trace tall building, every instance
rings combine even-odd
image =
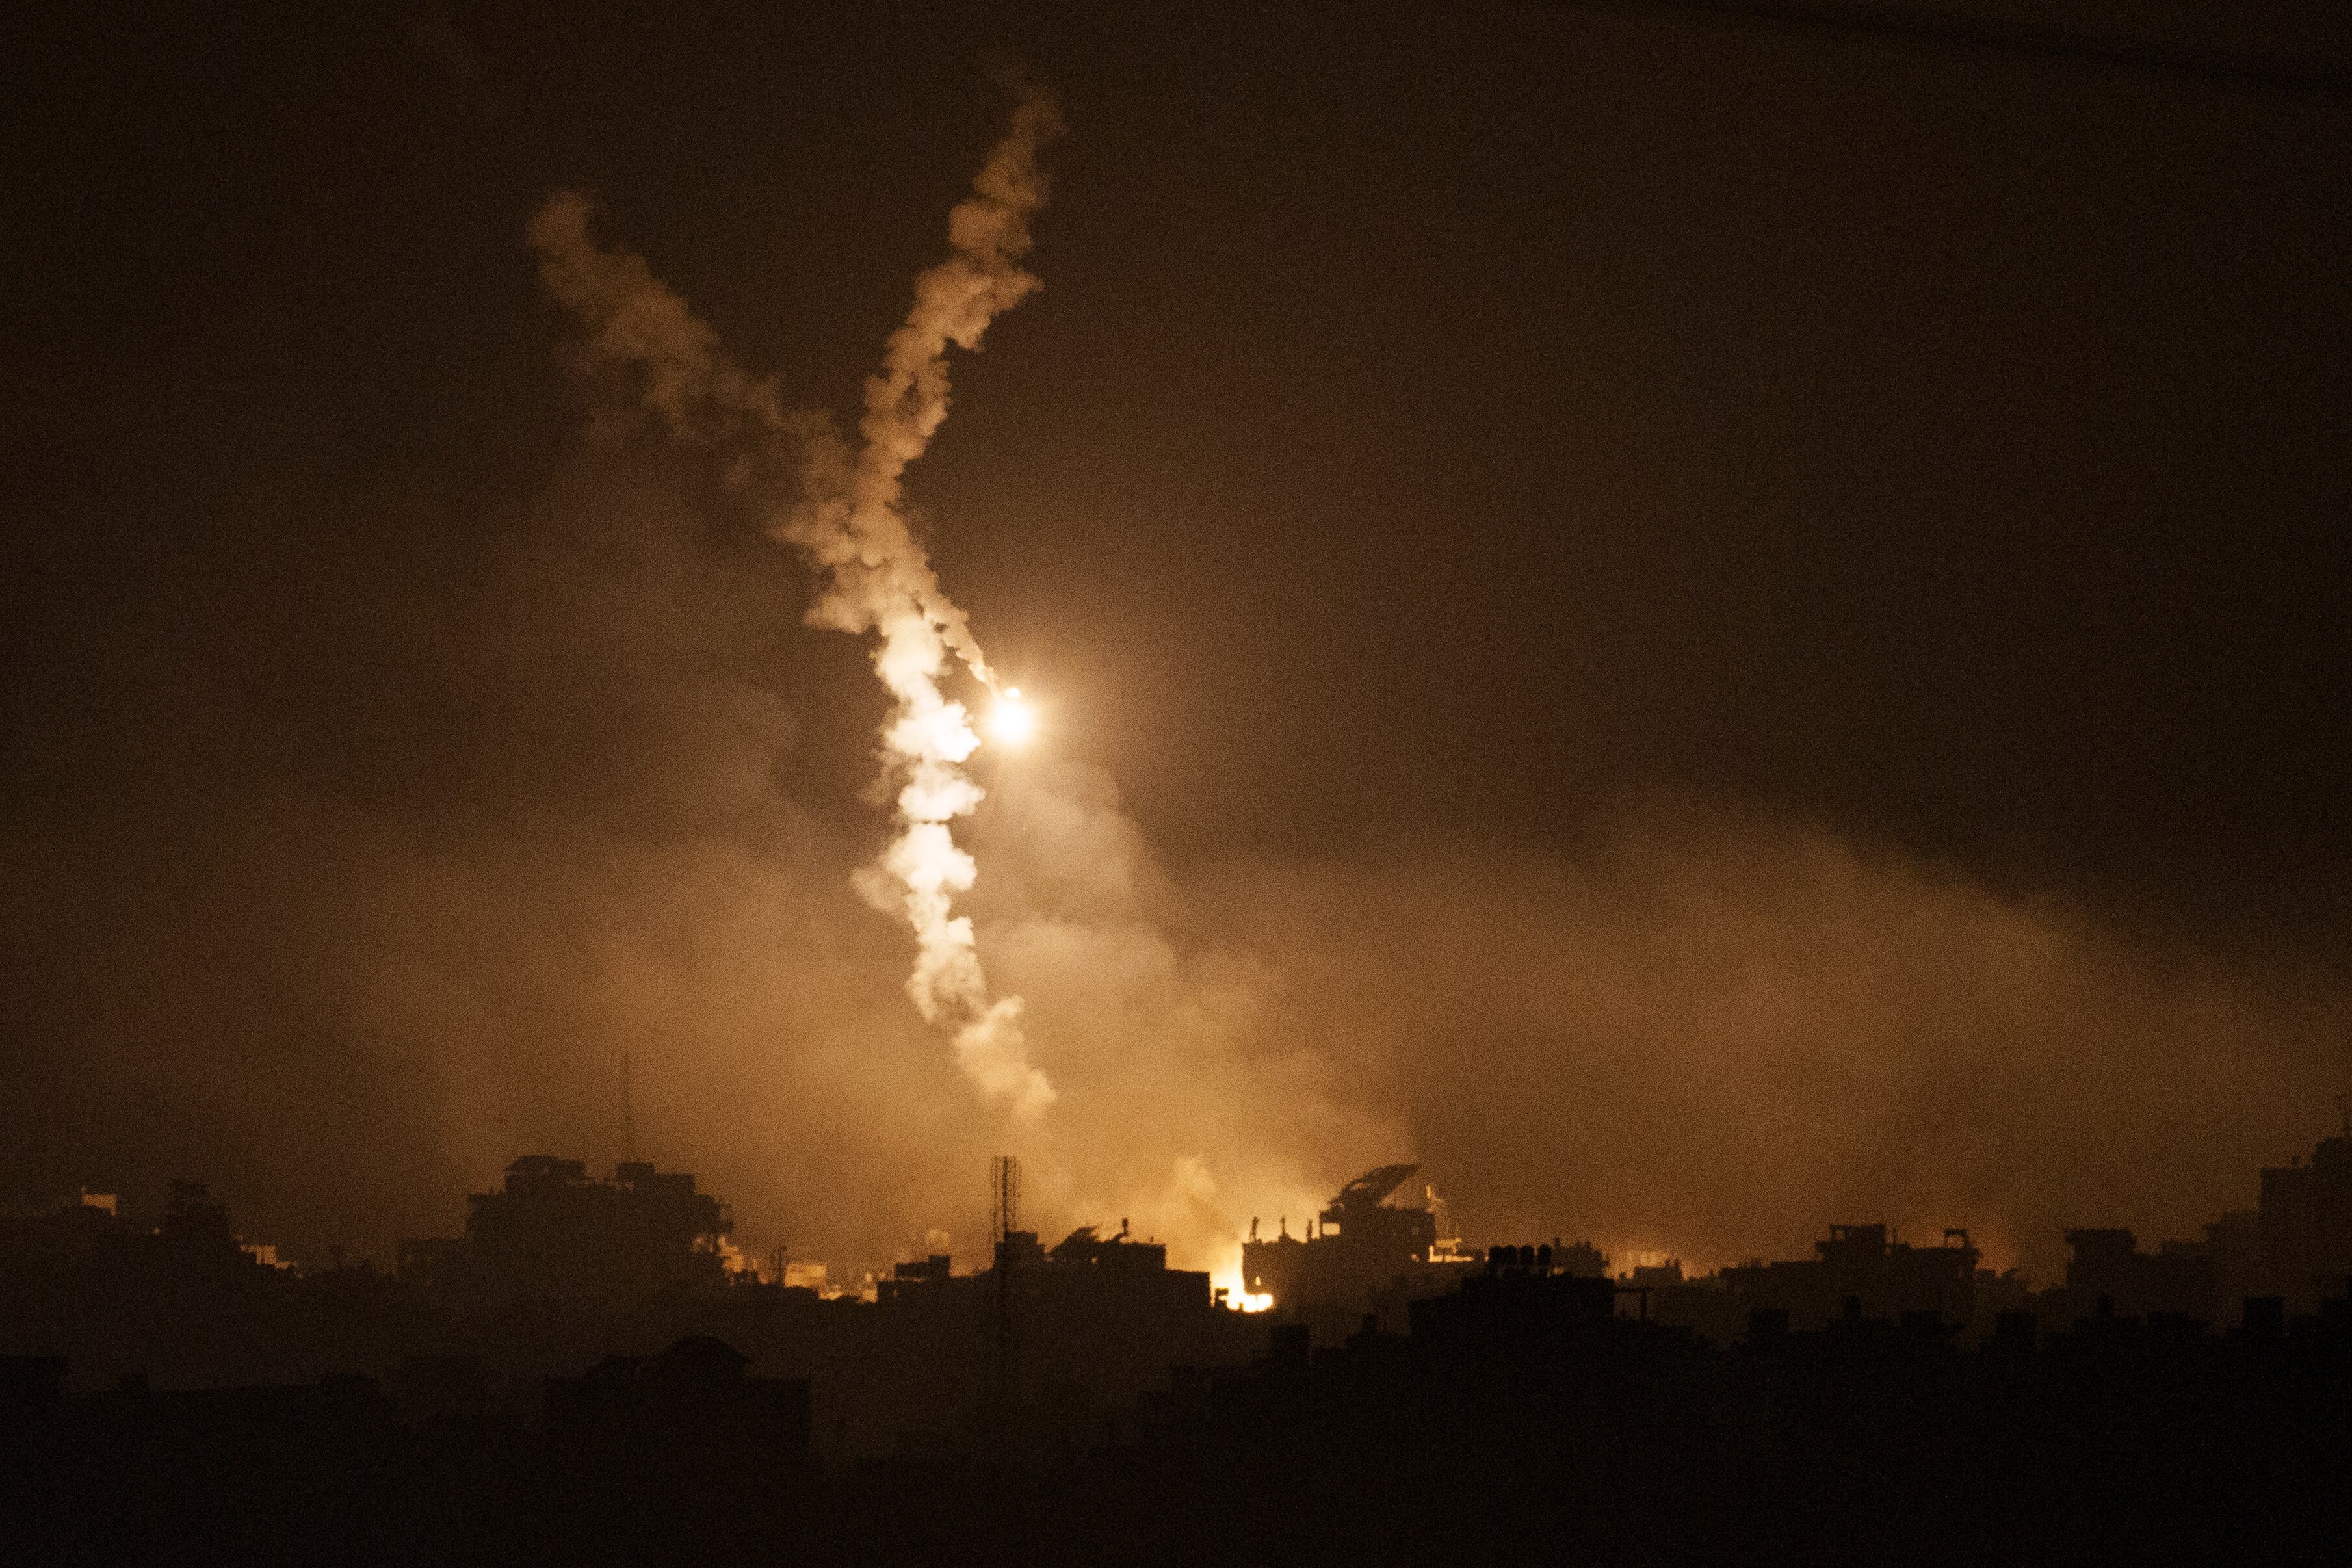
[[[698,1191],[692,1173],[658,1172],[647,1162],[624,1162],[610,1180],[593,1179],[581,1161],[530,1154],[508,1165],[500,1191],[470,1194],[464,1237],[402,1241],[397,1266],[402,1278],[431,1289],[575,1299],[625,1300],[676,1289],[719,1288],[726,1283],[726,1266],[718,1245],[733,1222],[716,1197]]]

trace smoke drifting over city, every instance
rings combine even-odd
[[[826,580],[808,616],[811,624],[877,637],[874,667],[896,704],[883,729],[884,787],[896,786],[898,832],[864,881],[877,906],[903,910],[919,946],[908,993],[926,1021],[951,1028],[958,1059],[982,1094],[1031,1119],[1053,1101],[1052,1085],[1026,1061],[1017,995],[991,999],[967,918],[953,913],[953,896],[971,888],[976,868],[952,838],[951,825],[984,798],[963,767],[980,743],[963,704],[946,698],[939,683],[951,650],[978,679],[995,685],[962,612],[948,598],[902,514],[904,469],[924,451],[949,409],[948,347],[976,351],[990,321],[1039,286],[1018,264],[1031,246],[1027,221],[1046,197],[1036,153],[1061,129],[1052,101],[1032,90],[949,226],[953,258],[918,279],[914,310],[890,340],[883,370],[867,380],[862,445],[853,456],[824,412],[784,413],[772,381],[756,380],[730,363],[692,309],[653,279],[642,258],[598,249],[587,236],[587,202],[575,192],[552,197],[530,226],[548,289],[591,327],[590,361],[644,372],[644,401],[681,437],[695,438],[710,414],[754,469],[764,461],[793,476],[769,531],[799,546]]]
[[[2187,1233],[2325,1126],[2346,1070],[2335,534],[2342,454],[2302,407],[2338,405],[2345,320],[2299,258],[2345,178],[2254,110],[2169,125],[2166,156],[2116,152],[2015,80],[1984,113],[1823,64],[1770,93],[1720,39],[1678,54],[1616,31],[1558,57],[1562,101],[1516,88],[1524,32],[1357,56],[1331,38],[1147,39],[1214,111],[1171,107],[1152,68],[1034,61],[1070,100],[1050,228],[1030,241],[1055,111],[1028,96],[1008,140],[973,47],[864,41],[848,64],[792,53],[787,93],[710,46],[652,133],[606,116],[631,91],[627,37],[551,42],[485,22],[489,59],[576,49],[581,88],[489,86],[397,38],[398,71],[289,55],[272,77],[321,134],[243,130],[230,86],[121,92],[125,139],[91,144],[124,217],[85,215],[25,270],[19,516],[9,549],[4,1003],[15,1197],[205,1177],[297,1258],[436,1233],[519,1152],[617,1158],[627,1056],[637,1149],[727,1194],[746,1248],[784,1244],[851,1277],[950,1235],[961,1258],[983,1249],[990,1156],[1020,1154],[1039,1228],[1128,1219],[1186,1266],[1226,1269],[1253,1219],[1292,1226],[1366,1166],[1417,1159],[1464,1235],[1589,1236],[1606,1251],[1716,1263],[1801,1248],[1832,1220],[1969,1227],[1990,1263],[2054,1269],[2064,1223]],[[2239,425],[2144,388],[2221,383],[2211,365],[2312,395]],[[1039,700],[1045,732],[1020,752],[977,746],[965,705],[1013,683]],[[2039,260],[1968,280],[1942,271],[1981,222]],[[217,119],[219,147],[152,193],[145,149]],[[1598,90],[1601,63],[1670,82],[1661,99]],[[852,424],[834,405],[883,351]],[[2237,223],[2276,242],[2199,248]]]
[[[318,605],[302,644],[332,647],[342,766],[404,770],[433,809],[322,773],[256,785],[232,714],[170,737],[170,799],[134,790],[10,846],[16,995],[47,1046],[26,1053],[64,1114],[27,1140],[44,1166],[127,1186],[142,1169],[201,1165],[238,1192],[257,1230],[310,1251],[445,1223],[449,1196],[529,1147],[618,1154],[620,1057],[634,1053],[638,1142],[731,1196],[746,1239],[788,1238],[810,1256],[878,1262],[933,1227],[981,1234],[985,1163],[1003,1136],[903,996],[906,938],[851,890],[879,819],[779,785],[779,762],[839,713],[797,713],[766,665],[795,626],[802,589],[748,542],[716,540],[695,479],[611,449],[581,455],[425,626],[370,625],[352,599]],[[1590,1230],[1601,1242],[1717,1262],[1749,1247],[1801,1245],[1824,1215],[1864,1208],[1906,1226],[1973,1225],[1990,1258],[2050,1262],[2053,1226],[2086,1212],[2163,1235],[2237,1197],[2280,1124],[2321,1105],[2346,1024],[2340,992],[2137,942],[2067,902],[2009,898],[1953,869],[1759,816],[1635,810],[1585,855],[1402,844],[1351,857],[1161,866],[1106,774],[1045,747],[995,780],[976,832],[975,927],[999,985],[1027,999],[1030,1046],[1062,1097],[1013,1146],[1034,1161],[1034,1206],[1070,1224],[1128,1215],[1204,1267],[1256,1215],[1300,1221],[1339,1179],[1387,1155],[1422,1157],[1465,1226]],[[153,835],[154,813],[203,810],[206,843],[194,850]]]
[[[2352,1519],[2352,7],[1950,4],[995,6],[154,4],[16,7],[0,113],[0,1562],[596,1564],[1438,1563],[1544,1549],[1621,1564],[2333,1561]]]

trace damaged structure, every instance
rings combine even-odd
[[[1289,1236],[1286,1220],[1276,1238],[1260,1239],[1255,1220],[1242,1250],[1244,1289],[1253,1295],[1270,1297],[1276,1310],[1339,1316],[1352,1325],[1356,1315],[1370,1310],[1382,1317],[1412,1299],[1451,1289],[1473,1265],[1454,1254],[1449,1238],[1440,1238],[1437,1215],[1430,1205],[1390,1201],[1420,1167],[1402,1163],[1375,1168],[1346,1184],[1311,1223],[1305,1238]]]

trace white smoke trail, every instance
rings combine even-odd
[[[985,1099],[1024,1118],[1038,1115],[1055,1097],[1048,1079],[1028,1062],[1019,996],[991,997],[969,917],[953,913],[954,896],[971,888],[977,869],[950,826],[979,805],[983,793],[961,766],[980,745],[967,710],[940,686],[950,652],[992,689],[993,678],[961,610],[947,596],[902,511],[903,472],[927,447],[949,409],[948,347],[976,350],[990,321],[1042,286],[1020,263],[1033,245],[1028,222],[1046,198],[1037,154],[1062,129],[1053,100],[1030,89],[949,225],[950,258],[918,277],[912,310],[887,342],[882,368],[866,381],[860,446],[853,452],[824,412],[786,410],[772,378],[750,375],[724,353],[714,331],[634,253],[599,247],[587,232],[592,205],[581,193],[558,193],[528,226],[546,288],[586,326],[583,358],[590,369],[626,369],[643,376],[642,403],[679,437],[733,449],[736,483],[764,497],[782,496],[770,531],[797,546],[824,576],[808,619],[835,630],[877,634],[874,665],[895,706],[881,732],[885,783],[896,785],[896,836],[858,882],[868,900],[904,917],[916,936],[917,963],[906,987],[923,1018],[950,1032],[960,1066]]]

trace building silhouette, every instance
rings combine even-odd
[[[1948,1229],[1936,1246],[1922,1247],[1902,1241],[1883,1223],[1832,1225],[1829,1238],[1816,1243],[1813,1259],[1736,1265],[1719,1271],[1731,1310],[1743,1324],[1748,1313],[1760,1310],[1785,1313],[1792,1327],[1813,1330],[1849,1314],[1897,1319],[1907,1313],[1930,1313],[1940,1323],[1964,1326],[1972,1321],[1979,1255],[1963,1229]]]
[[[508,1165],[500,1191],[469,1194],[465,1234],[459,1237],[403,1240],[396,1254],[398,1277],[429,1290],[625,1301],[665,1290],[717,1290],[727,1283],[727,1267],[719,1244],[733,1225],[727,1208],[712,1195],[699,1192],[691,1173],[657,1172],[648,1162],[623,1162],[609,1181],[591,1178],[583,1161],[528,1154]]]
[[[1444,1561],[1563,1543],[1630,1563],[2315,1559],[2336,1548],[2352,1519],[2352,1308],[2335,1268],[2338,1139],[2201,1241],[2146,1247],[2120,1226],[2077,1226],[2065,1280],[2038,1293],[1983,1268],[1964,1231],[1916,1246],[1881,1225],[1838,1224],[1806,1258],[1689,1277],[1674,1259],[1611,1276],[1589,1243],[1492,1246],[1474,1263],[1440,1246],[1429,1211],[1385,1202],[1411,1169],[1388,1166],[1351,1184],[1277,1258],[1293,1292],[1363,1290],[1370,1305],[1342,1324],[1302,1302],[1262,1316],[1221,1310],[1204,1273],[1171,1268],[1160,1242],[1088,1225],[1047,1246],[1004,1211],[986,1267],[960,1275],[944,1251],[897,1265],[868,1302],[754,1280],[724,1268],[725,1207],[685,1174],[530,1156],[471,1204],[466,1236],[410,1251],[401,1274],[271,1267],[205,1188],[179,1183],[153,1223],[81,1200],[0,1224],[0,1556],[11,1561],[299,1560],[550,1563]],[[2301,1278],[2314,1294],[2231,1288]]]
[[[2168,1313],[2224,1327],[2241,1321],[2245,1300],[2277,1299],[2290,1315],[2315,1314],[2325,1301],[2343,1296],[2352,1274],[2352,1129],[2320,1139],[2309,1159],[2261,1170],[2256,1209],[2229,1212],[2203,1226],[2201,1240],[2164,1240],[2151,1251],[2139,1247],[2132,1231],[2118,1227],[2077,1227],[2064,1233],[2072,1253],[2063,1286],[2037,1294],[2034,1305],[2046,1320],[2062,1322],[2094,1316],[2102,1310],[2124,1318]]]
[[[1254,1220],[1251,1237],[1242,1246],[1244,1289],[1269,1298],[1278,1312],[1351,1325],[1364,1310],[1399,1318],[1410,1299],[1450,1289],[1472,1265],[1441,1247],[1436,1215],[1428,1206],[1389,1201],[1419,1168],[1415,1163],[1379,1166],[1345,1185],[1314,1219],[1305,1237],[1291,1237],[1285,1222],[1274,1238],[1260,1238]]]
[[[2293,1311],[2313,1311],[2320,1301],[2342,1294],[2352,1268],[2352,1122],[2336,1135],[2321,1140],[2308,1162],[2297,1161],[2284,1168],[2266,1168],[2261,1173],[2259,1204],[2252,1228],[2251,1258],[2229,1258],[2222,1264],[2252,1281],[2247,1294],[2281,1295]]]

